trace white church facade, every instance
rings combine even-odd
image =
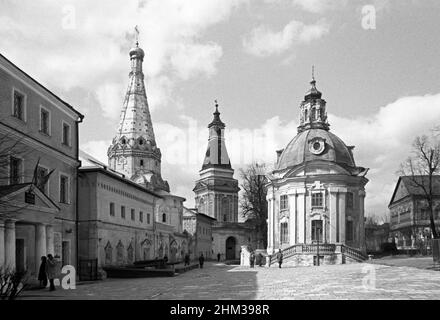
[[[356,166],[353,154],[354,147],[345,145],[343,141],[331,132],[327,117],[326,102],[316,87],[316,82],[313,77],[311,87],[300,106],[300,123],[297,134],[284,149],[277,152],[278,158],[273,171],[268,173],[267,197],[268,205],[268,254],[273,255],[281,249],[284,255],[285,262],[293,265],[336,264],[364,260],[365,251],[364,212],[365,186],[368,181],[365,177],[367,169]]]

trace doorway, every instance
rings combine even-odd
[[[70,265],[70,241],[63,241],[62,244],[62,266],[69,265]]]
[[[16,270],[19,272],[25,272],[26,270],[26,265],[25,244],[24,239],[16,239]]]
[[[322,233],[323,235],[323,225],[322,220],[313,220],[312,223],[312,241],[315,242],[322,242],[323,240]]]
[[[226,260],[234,260],[236,259],[235,255],[236,249],[236,241],[234,237],[228,237],[226,241]]]

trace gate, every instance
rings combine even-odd
[[[82,281],[93,281],[98,280],[98,270],[97,266],[98,262],[98,259],[91,259],[89,260],[80,260],[79,263],[79,280]]]

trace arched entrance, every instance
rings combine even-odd
[[[236,259],[235,255],[236,249],[236,239],[233,237],[229,237],[226,241],[226,260],[234,260]]]

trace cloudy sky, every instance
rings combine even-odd
[[[295,135],[298,121],[298,107],[309,85],[312,64],[316,66],[317,85],[327,102],[331,129],[349,145],[355,145],[355,158],[358,165],[370,168],[366,204],[367,214],[385,215],[396,180],[396,172],[400,163],[409,155],[413,138],[427,131],[440,121],[440,44],[438,40],[440,4],[437,0],[148,0],[128,1],[124,0],[61,0],[0,0],[0,52],[86,115],[81,128],[81,148],[106,162],[106,150],[115,133],[129,72],[128,52],[134,41],[134,26],[138,24],[140,32],[139,42],[147,54],[144,62],[147,90],[157,141],[163,153],[162,174],[170,183],[173,192],[187,198],[187,207],[194,204],[192,189],[198,176],[207,142],[207,125],[212,119],[214,99],[219,101],[222,120],[227,124],[227,144],[234,168],[238,169],[253,161],[273,162],[276,157],[275,150],[284,148]]]

